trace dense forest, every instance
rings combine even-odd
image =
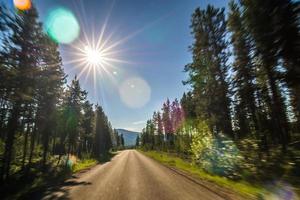
[[[106,154],[113,147],[122,146],[122,139],[112,127],[101,106],[92,104],[88,99],[88,93],[82,89],[76,76],[67,86],[66,76],[64,72],[58,44],[49,38],[43,30],[42,25],[38,18],[38,12],[34,7],[26,11],[10,10],[1,4],[0,9],[0,102],[0,180],[4,181],[17,174],[28,176],[34,170],[49,172],[49,168],[62,168],[70,164],[70,155],[80,158],[98,158]]]
[[[243,178],[249,181],[265,181],[271,179],[282,178],[291,182],[299,182],[300,162],[300,2],[288,0],[239,0],[238,2],[230,1],[228,9],[215,7],[208,5],[205,9],[197,8],[191,16],[191,33],[193,37],[193,42],[189,48],[192,55],[192,62],[187,64],[184,69],[189,78],[182,83],[189,85],[190,90],[183,94],[180,100],[175,99],[172,103],[168,98],[160,111],[154,112],[153,118],[149,120],[141,135],[137,140],[137,145],[146,150],[158,150],[176,154],[193,162],[209,173],[235,179]]]

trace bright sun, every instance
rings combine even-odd
[[[94,66],[100,66],[104,63],[103,62],[105,59],[103,55],[103,53],[100,53],[102,52],[96,49],[94,49],[88,46],[86,46],[84,50],[84,51],[86,62]]]
[[[89,38],[86,32],[82,32],[82,38],[77,42],[70,45],[73,59],[70,60],[64,63],[67,64],[75,64],[75,69],[79,69],[78,78],[85,76],[85,80],[92,79],[96,91],[96,86],[99,81],[99,76],[105,76],[114,79],[118,74],[120,64],[128,64],[128,61],[122,60],[124,49],[122,49],[122,44],[128,40],[132,36],[130,35],[115,41],[113,39],[113,33],[105,35],[105,29],[107,25],[106,22],[101,29],[98,36],[93,31]]]

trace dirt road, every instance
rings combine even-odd
[[[102,165],[99,165],[86,172],[82,172],[66,182],[67,183],[56,191],[52,191],[42,199],[52,199],[97,200],[203,200],[218,200],[223,199],[220,196],[204,187],[182,176],[153,160],[134,150],[126,150],[117,155],[109,162]]]

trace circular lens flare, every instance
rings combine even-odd
[[[138,77],[133,77],[135,78],[130,78],[123,82],[120,87],[119,90],[120,95],[121,99],[128,107],[133,108],[140,108],[144,106],[149,102],[151,95],[151,89],[147,82],[144,80]]]
[[[31,5],[31,0],[15,0],[13,1],[16,8],[20,10],[29,10],[31,8],[32,4]]]
[[[80,27],[78,22],[74,14],[70,11],[64,8],[58,8],[56,9],[51,11],[47,18],[45,25],[46,30],[49,36],[54,40],[59,43],[68,44],[73,42],[79,35],[80,31]]]

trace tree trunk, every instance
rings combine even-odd
[[[33,129],[33,131],[30,144],[30,152],[28,162],[27,173],[30,169],[32,164],[32,160],[35,146],[36,130],[36,124]]]
[[[8,130],[6,139],[5,143],[5,147],[3,159],[3,163],[1,173],[1,180],[4,180],[8,178],[9,176],[11,160],[12,155],[13,147],[15,136],[16,131],[18,127],[18,121],[20,110],[20,104],[21,103],[17,102],[14,107],[12,111],[12,113],[8,123]]]
[[[69,140],[68,145],[67,155],[66,164],[66,168],[68,165],[69,158],[70,156],[71,147],[71,143]]]
[[[286,151],[288,132],[286,117],[284,112],[283,105],[280,93],[279,93],[275,78],[274,79],[273,73],[271,69],[267,67],[267,74],[269,81],[272,94],[272,109],[271,113],[275,123],[274,126],[276,126],[277,135],[280,142],[281,142],[283,152],[284,151]]]
[[[44,135],[45,133],[43,141],[43,150],[42,165],[44,170],[46,169],[47,157],[47,155],[49,147],[49,132],[51,132],[47,129],[48,130],[44,130]]]
[[[23,153],[22,164],[22,170],[24,170],[25,162],[27,155],[28,138],[29,132],[29,123],[27,123],[27,128],[25,133],[25,137],[23,149]]]
[[[52,151],[52,155],[55,155],[56,151],[55,153],[56,147],[56,135],[57,135],[55,130],[53,137]]]
[[[295,117],[297,121],[296,128],[299,133],[300,131],[300,85],[296,85],[292,87],[291,92],[291,102],[293,109],[293,111],[295,115]]]

